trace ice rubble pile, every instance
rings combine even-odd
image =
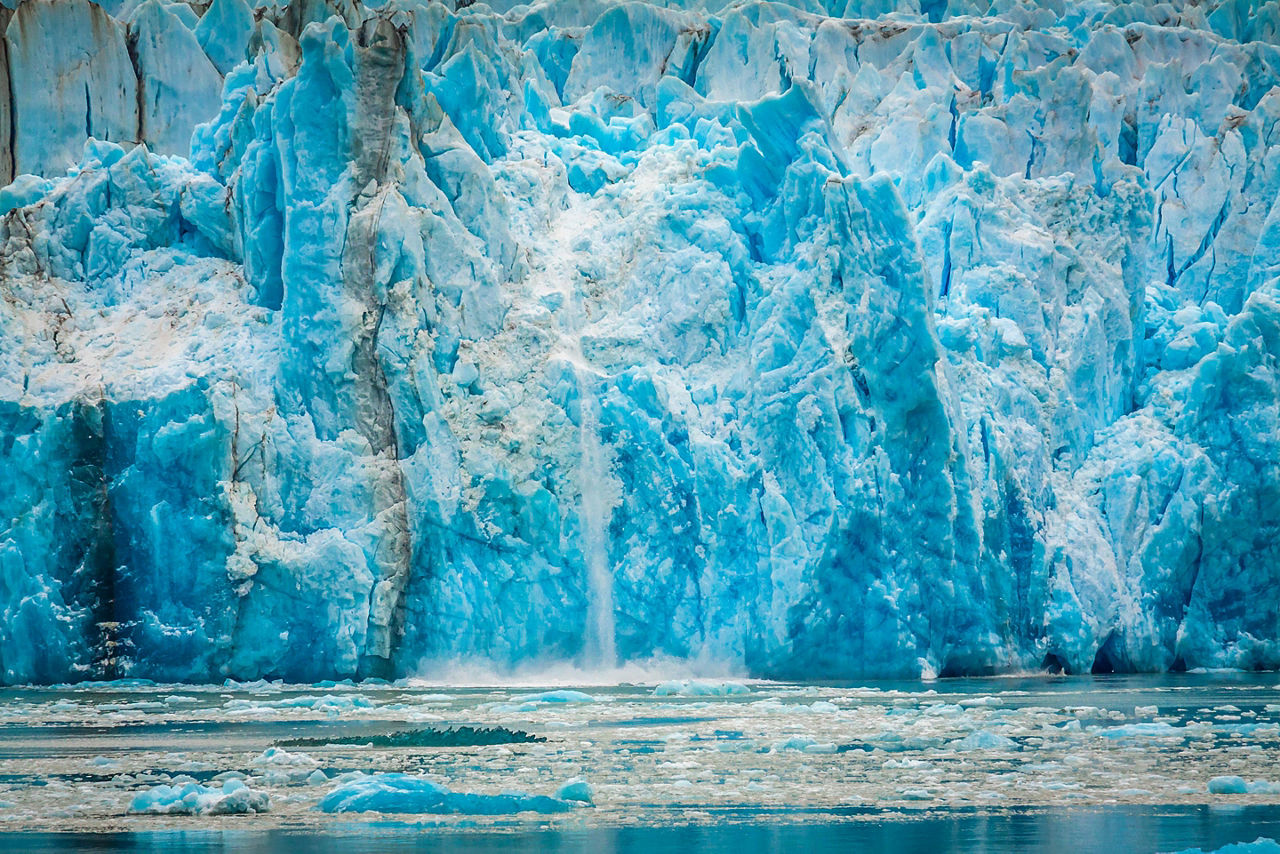
[[[0,10],[9,111],[0,110],[1,183],[0,273],[0,680],[16,682],[115,676],[312,679],[425,671],[435,662],[481,657],[500,666],[568,659],[595,666],[659,655],[718,661],[769,676],[930,675],[1044,666],[1075,671],[1280,665],[1280,418],[1276,358],[1280,345],[1280,6],[1235,0],[1183,3],[854,0],[657,4],[548,0],[525,6],[314,0],[291,4],[28,0]]]

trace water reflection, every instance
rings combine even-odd
[[[1197,847],[1207,850],[1264,836],[1280,839],[1280,806],[1243,807],[1046,809],[993,814],[954,812],[907,819],[892,816],[834,824],[728,824],[673,827],[634,827],[552,831],[471,831],[399,824],[350,825],[323,833],[212,831],[164,831],[112,834],[8,834],[0,838],[10,850],[42,854],[46,852],[209,852],[280,852],[354,854],[407,851],[441,854],[484,854],[513,851],[552,854],[641,854],[695,851],[701,854],[763,854],[767,852],[797,852],[801,854],[938,854],[943,851],[1066,854],[1175,851]]]

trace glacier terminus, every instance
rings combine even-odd
[[[1072,673],[1280,667],[1280,3],[1239,0],[800,0],[540,1],[276,0],[3,0],[0,17],[0,489],[0,682],[315,680],[420,675],[468,661],[507,671],[565,662],[592,669],[660,658],[699,662],[762,678],[910,678],[1052,669]]]

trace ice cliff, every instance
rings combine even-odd
[[[842,0],[668,4],[549,0],[527,5],[335,0],[252,6],[252,1],[6,0],[0,10],[0,311],[0,682],[135,676],[174,680],[402,675],[478,659],[502,668],[562,660],[595,667],[656,656],[724,663],[753,675],[798,677],[922,676],[1046,668],[1072,672],[1280,666],[1280,8],[1276,1]]]

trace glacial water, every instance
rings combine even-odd
[[[842,684],[807,684],[709,679],[596,684],[580,673],[557,679],[544,676],[501,687],[407,680],[391,683],[168,685],[111,683],[49,688],[9,688],[0,693],[0,820],[14,850],[317,851],[648,851],[652,850],[761,851],[1170,851],[1280,836],[1280,674],[1209,673],[1153,676],[1035,677]],[[424,799],[363,812],[330,812],[335,793],[357,787],[374,792],[404,780],[429,782],[456,797],[443,812]],[[531,740],[519,743],[439,746],[387,746],[390,733],[463,726],[500,728]],[[185,787],[214,804],[238,788],[262,795],[263,812],[185,808],[154,794]],[[575,779],[587,783],[589,800],[574,800],[562,787]],[[1236,779],[1241,793],[1213,780]]]
[[[415,827],[382,825],[317,833],[282,830],[265,832],[172,830],[98,835],[41,833],[15,835],[11,840],[21,850],[33,853],[74,851],[203,852],[340,852],[344,854],[395,851],[482,854],[517,851],[565,854],[618,854],[695,851],[711,854],[759,854],[792,850],[814,854],[861,852],[868,854],[934,854],[941,850],[1070,854],[1179,850],[1190,847],[1221,846],[1256,838],[1253,834],[1280,836],[1280,807],[1249,807],[1229,809],[1111,807],[1107,808],[1026,810],[994,815],[963,813],[912,818],[890,817],[881,821],[783,825],[740,824],[713,826],[598,828],[581,830],[485,831],[439,834]]]

